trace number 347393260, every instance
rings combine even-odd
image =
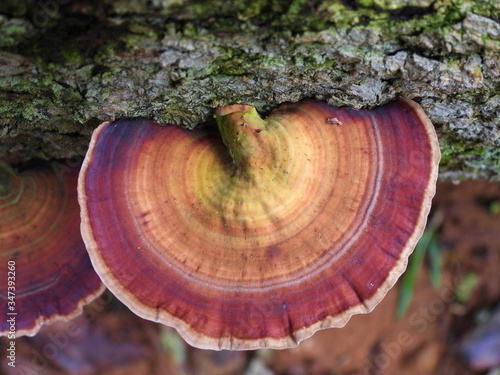
[[[13,261],[9,261],[8,264],[7,286],[8,290],[7,296],[8,300],[8,307],[9,311],[14,311],[15,309],[15,297],[16,285],[16,281],[15,262]]]

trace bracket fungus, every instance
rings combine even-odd
[[[95,130],[81,172],[78,186],[82,221],[82,234],[94,266],[106,286],[138,315],[173,327],[193,346],[210,349],[252,349],[266,347],[280,349],[294,346],[320,329],[343,326],[353,314],[369,312],[376,306],[406,268],[407,260],[423,231],[435,189],[440,154],[434,127],[417,103],[403,99],[373,110],[337,108],[312,100],[283,105],[263,120],[252,106],[237,104],[216,110],[217,131],[212,127],[189,131],[173,126],[160,126],[148,120],[132,119],[104,123]]]
[[[9,166],[0,161],[0,263],[5,270],[2,274],[7,276],[1,284],[5,286],[0,291],[0,306],[5,318],[0,322],[0,335],[11,336],[35,335],[42,324],[57,320],[67,320],[81,313],[83,306],[104,292],[104,287],[98,276],[94,271],[80,233],[79,208],[77,198],[77,188],[78,168],[61,172],[44,166],[17,173]]]

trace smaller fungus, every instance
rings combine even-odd
[[[10,336],[35,335],[42,324],[57,320],[67,320],[81,313],[83,305],[91,301],[103,292],[104,287],[92,266],[79,231],[79,209],[76,193],[78,168],[57,173],[53,169],[46,167],[39,167],[17,173],[8,165],[0,161],[0,263],[6,270],[5,288],[0,291],[0,309],[5,315],[0,324],[0,335]]]
[[[313,100],[283,105],[263,120],[252,106],[240,104],[223,107],[216,111],[217,127],[187,131],[175,126],[162,127],[148,120],[128,119],[105,123],[95,130],[79,177],[78,194],[81,208],[82,234],[93,264],[106,286],[133,311],[142,317],[172,326],[193,346],[211,349],[252,349],[266,347],[280,349],[294,346],[320,329],[343,326],[353,314],[369,312],[376,306],[406,268],[407,260],[423,231],[435,189],[440,154],[434,128],[419,105],[409,100],[400,100],[370,111],[334,107]]]

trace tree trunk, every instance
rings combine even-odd
[[[169,123],[191,127],[211,120],[213,109],[222,105],[238,102],[253,104],[263,115],[280,103],[312,96],[338,106],[373,107],[403,95],[420,103],[437,128],[442,152],[441,176],[455,179],[481,177],[500,180],[500,84],[500,6],[497,0],[368,0],[326,1],[303,0],[209,1],[159,0],[111,1],[32,0],[21,5],[15,0],[3,0],[0,9],[0,155],[21,160],[37,157],[48,159],[84,155],[93,129],[102,121],[124,117],[146,116],[162,124]]]

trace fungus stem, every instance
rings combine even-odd
[[[265,135],[267,127],[266,122],[260,117],[255,108],[247,105],[235,105],[220,108],[215,115],[218,127],[222,138],[237,168],[243,170],[256,170],[265,166],[266,160],[269,156],[271,150],[269,141]]]

